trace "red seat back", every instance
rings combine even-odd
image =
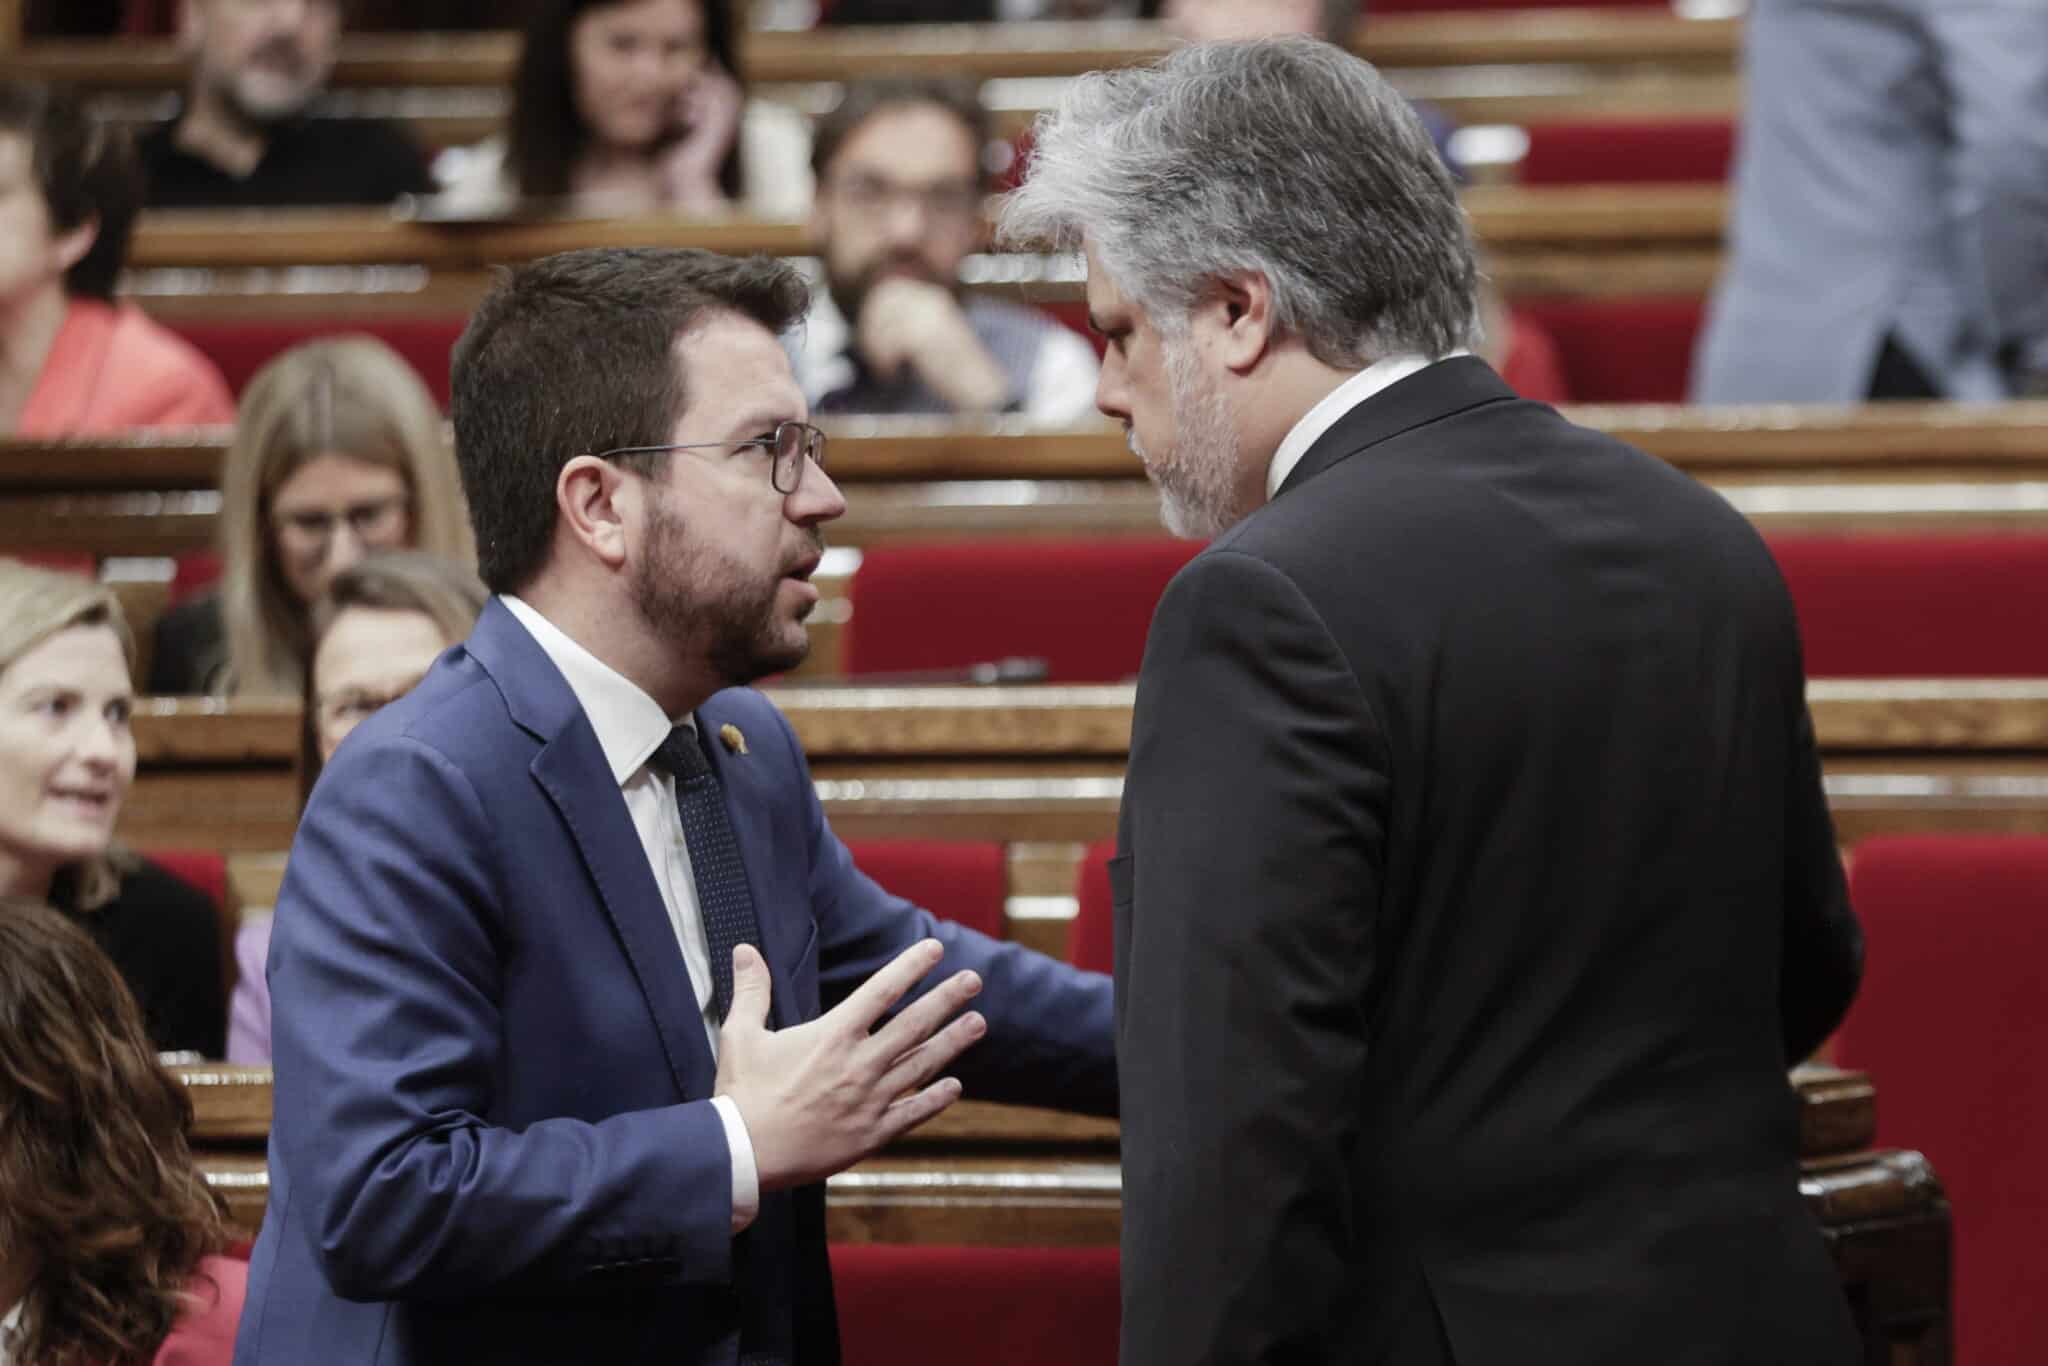
[[[1685,401],[1694,346],[1702,321],[1704,301],[1696,296],[1539,297],[1517,296],[1514,313],[1541,328],[1554,344],[1571,400],[1582,403],[1676,403]]]
[[[369,334],[386,343],[410,364],[445,411],[450,395],[450,354],[467,321],[462,316],[436,317],[395,316],[384,318],[335,320],[315,318],[203,319],[171,320],[170,326],[216,363],[233,391],[239,395],[255,373],[279,354],[295,346],[331,335]]]
[[[845,1366],[1116,1366],[1120,1320],[1118,1252],[1115,1247],[992,1247],[841,1243],[830,1246]]]
[[[945,841],[885,840],[881,841],[848,841],[848,848],[860,870],[889,891],[941,916],[998,939],[1005,937],[1008,882],[1004,848],[1001,844]]]
[[[208,896],[217,909],[227,904],[227,867],[225,858],[220,851],[183,848],[141,850],[144,858]]]
[[[2048,535],[1886,536],[1775,536],[1769,541],[1798,609],[1808,673],[1814,677],[2048,677]]]
[[[1734,156],[1735,124],[1729,117],[1681,119],[1540,122],[1527,127],[1529,145],[1519,167],[1519,179],[1525,185],[1724,183],[1728,178]]]
[[[1079,541],[1038,540],[882,547],[867,550],[850,586],[851,618],[845,640],[845,667],[848,674],[954,669],[1010,657],[1044,658],[1050,682],[1117,682],[1137,674],[1153,610],[1169,579],[1201,549],[1200,544],[1161,537]]]
[[[2048,1360],[2048,1299],[2040,1294],[2041,1227],[2048,1218],[2048,1193],[2036,1154],[2048,1123],[2048,1077],[2039,1064],[2040,1041],[2048,1035],[2048,991],[2043,991],[2042,946],[2048,942],[2048,838],[1931,836],[1870,839],[1857,845],[1849,868],[1852,899],[1865,926],[1868,958],[1861,993],[1837,1037],[1839,1060],[1871,1074],[1877,1093],[1878,1139],[1883,1146],[1917,1149],[1929,1157],[1951,1200],[1954,1220],[1955,1361],[1988,1363]]]
[[[1116,853],[1116,841],[1094,843],[1086,851],[1077,873],[1077,913],[1070,933],[1068,958],[1074,965],[1087,970],[1105,973],[1113,971],[1114,948],[1113,901],[1107,866]]]

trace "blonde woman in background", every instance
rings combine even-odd
[[[118,604],[107,588],[89,579],[0,558],[0,895],[50,903],[81,925],[117,965],[140,1004],[156,1048],[221,1056],[226,1015],[219,922],[209,898],[160,868],[113,846],[114,829],[136,769],[136,746],[131,729],[133,641]]]
[[[373,549],[409,547],[474,562],[459,481],[440,413],[420,377],[389,347],[371,337],[353,336],[320,340],[287,351],[257,373],[245,391],[222,481],[219,537],[223,576],[219,589],[168,612],[157,629],[149,689],[153,696],[204,693],[296,699],[301,690],[309,632],[308,611],[334,576]]]

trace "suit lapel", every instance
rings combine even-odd
[[[495,599],[488,607],[469,643],[470,651],[497,682],[514,720],[542,742],[530,770],[570,833],[604,914],[611,924],[649,1008],[677,1086],[685,1097],[708,1095],[715,1081],[715,1068],[695,994],[652,869],[595,734],[565,680],[524,627]]]
[[[1441,361],[1405,378],[1353,407],[1319,438],[1289,474],[1276,496],[1283,496],[1346,458],[1419,427],[1487,403],[1515,400],[1519,398],[1484,360],[1464,355]]]
[[[765,752],[738,753],[722,741],[721,728],[731,724],[738,733],[737,715],[714,697],[697,711],[700,734],[710,764],[719,781],[728,818],[742,858],[762,940],[761,947],[771,973],[771,1018],[776,1029],[801,1023],[794,975],[812,923],[809,917],[787,914],[786,906],[805,903],[804,888],[785,888],[785,869],[801,866],[801,859],[778,860],[773,839],[775,804],[787,795],[775,780],[779,769]],[[783,769],[780,774],[786,783],[789,774]]]

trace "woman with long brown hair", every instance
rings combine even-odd
[[[246,1282],[246,1264],[220,1256],[230,1238],[218,1203],[195,1165],[187,1142],[193,1112],[184,1088],[161,1067],[131,996],[111,963],[79,929],[45,905],[0,899],[0,1362],[31,1366],[208,1366],[229,1361]]]
[[[148,690],[153,695],[207,693],[289,699],[301,692],[310,609],[333,576],[374,549],[412,547],[468,561],[474,557],[456,468],[439,410],[417,373],[387,345],[368,336],[343,336],[309,343],[284,352],[258,372],[245,391],[223,472],[219,524],[222,580],[218,591],[175,608],[159,623]]]

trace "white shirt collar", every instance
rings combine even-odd
[[[693,715],[672,723],[654,698],[589,652],[522,599],[506,593],[499,600],[528,631],[559,670],[592,725],[615,781],[622,786],[643,767],[677,724],[695,728]]]
[[[1307,412],[1288,433],[1272,456],[1267,479],[1268,499],[1276,496],[1284,482],[1308,451],[1341,417],[1371,397],[1437,362],[1421,354],[1411,353],[1387,357],[1353,374]],[[1439,359],[1470,354],[1459,349]]]
[[[785,334],[796,377],[808,403],[815,404],[824,396],[850,386],[857,376],[851,353],[851,326],[835,304],[821,265],[805,272],[811,291],[811,306],[800,328]]]

